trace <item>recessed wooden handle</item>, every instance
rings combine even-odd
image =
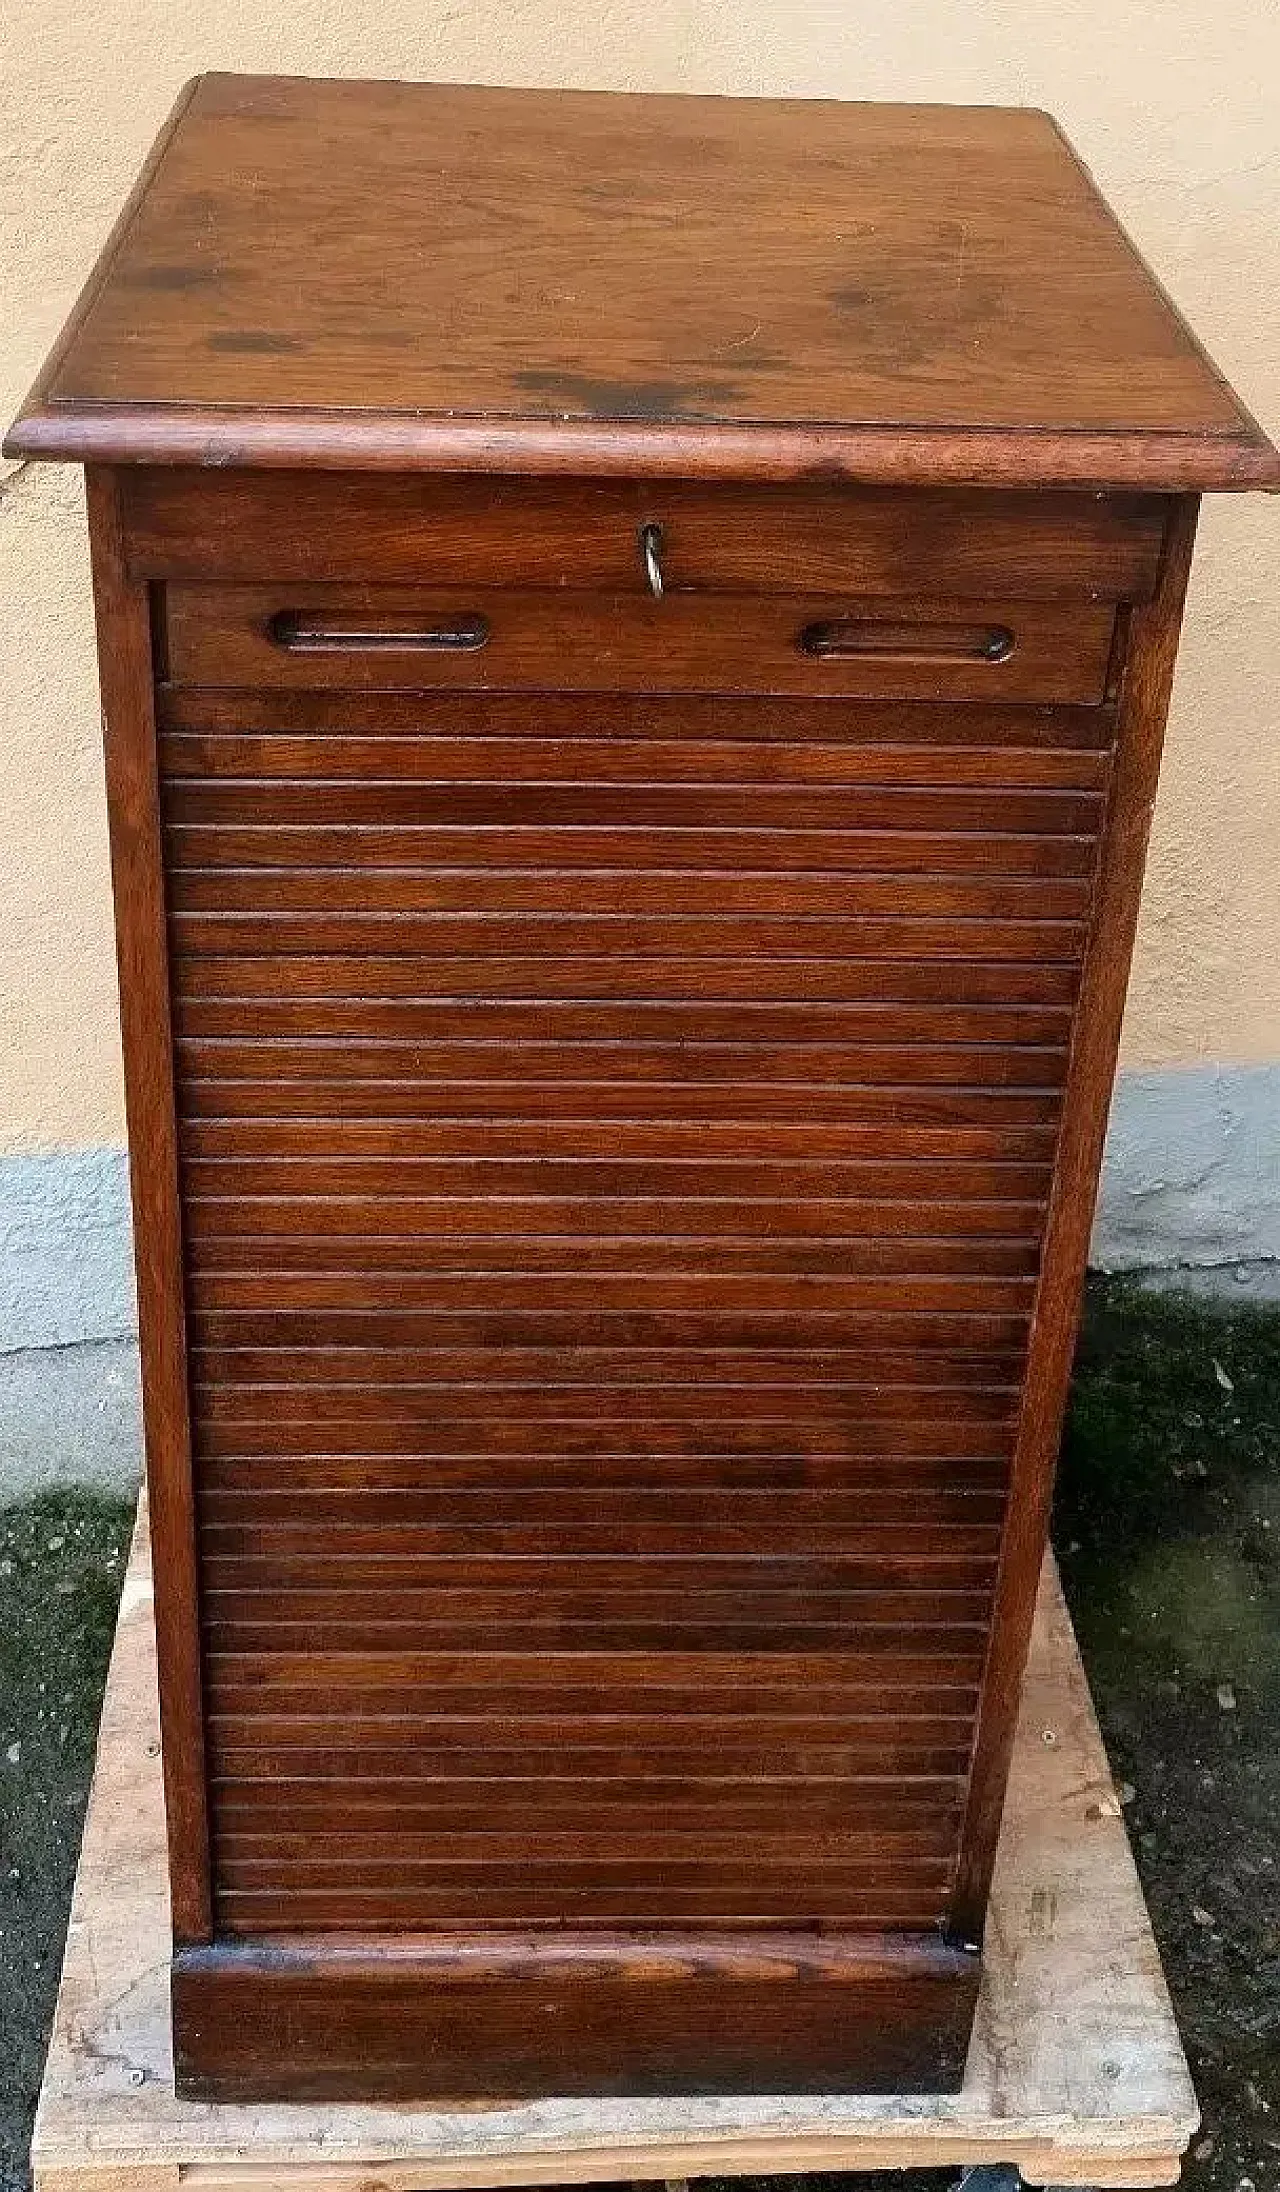
[[[390,622],[358,627],[328,625],[298,610],[280,610],[269,619],[267,629],[272,642],[292,652],[401,651],[458,652],[479,650],[491,636],[488,619],[476,613],[442,620],[432,624],[413,625]]]
[[[799,632],[798,645],[803,652],[820,658],[950,663],[980,661],[1001,663],[1012,654],[1016,644],[1015,633],[1007,626],[983,623],[969,624],[918,623],[849,617],[810,623]]]

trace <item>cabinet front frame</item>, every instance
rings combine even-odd
[[[148,1481],[155,1543],[155,1585],[176,1965],[183,2001],[202,2000],[202,1986],[234,2004],[245,1960],[228,1962],[214,1935],[204,1732],[199,1587],[186,1363],[183,1259],[154,684],[165,673],[151,582],[167,574],[164,540],[143,525],[135,544],[129,530],[132,508],[148,511],[151,474],[91,467],[87,490],[98,625],[139,1303]],[[1197,512],[1198,496],[1163,499],[1162,546],[1153,584],[1120,598],[1124,643],[1114,664],[1118,735],[1072,1037],[953,1900],[950,1979],[964,1981],[982,1930],[1023,1669],[1047,1529],[1054,1463],[1066,1397],[1140,887]],[[195,575],[240,575],[259,552],[242,538],[220,563]],[[299,1987],[327,1963],[324,1944],[297,1945]],[[396,1973],[380,1961],[387,1949],[374,1935],[361,1950],[392,1986]],[[203,541],[200,475],[190,475],[194,533]],[[174,535],[172,481],[158,481],[154,506],[165,509]],[[392,1961],[407,1985],[414,1968],[411,1942]],[[191,555],[173,546],[173,569],[191,574]],[[198,2042],[188,2068],[189,2089],[200,2080]],[[186,2013],[193,2033],[200,2027],[200,2007]],[[417,1984],[431,1963],[419,1954]]]

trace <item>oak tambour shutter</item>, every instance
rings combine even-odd
[[[807,1924],[917,1933],[947,1926],[1057,1128],[1110,766],[1115,605],[1080,600],[892,608],[908,639],[849,653],[828,664],[795,643],[839,598],[521,594],[508,656],[506,593],[423,588],[205,587],[167,585],[160,742],[211,1784],[214,1919],[231,1936],[302,1929]],[[492,648],[422,655],[404,635],[463,614],[482,600]],[[1011,634],[1007,662],[983,659],[966,635],[991,625]],[[575,692],[530,692],[565,646]],[[326,645],[281,644],[282,619],[307,617]],[[680,619],[691,639],[674,673],[665,636]]]

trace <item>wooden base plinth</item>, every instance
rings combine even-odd
[[[1067,1615],[1051,1570],[1044,1577],[991,1904],[977,2017],[960,2092],[583,2099],[569,2095],[503,2102],[207,2104],[175,2095],[170,2028],[170,1949],[152,1623],[145,1532],[140,1531],[121,1609],[59,1998],[33,2142],[36,2192],[447,2192],[451,2189],[1012,2163],[1030,2185],[1121,2188],[1173,2184],[1199,2115]]]
[[[203,2100],[416,2100],[436,2096],[505,2098],[545,2094],[552,2061],[557,2091],[567,2095],[948,2091],[960,2086],[978,1991],[978,1958],[927,1936],[812,1937],[797,1934],[597,1935],[413,1937],[358,1944],[329,1937],[180,1951],[172,1971],[175,2067],[179,2094]]]

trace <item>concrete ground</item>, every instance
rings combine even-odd
[[[1280,1307],[1168,1293],[1114,1280],[1093,1285],[1077,1365],[1055,1528],[1063,1569],[1206,2119],[1182,2179],[1187,2192],[1276,2192],[1280,2184]],[[26,2149],[91,1764],[97,1709],[131,1515],[126,1502],[54,1492],[0,1512],[0,2192],[24,2188]],[[858,2180],[800,2179],[813,2192],[842,2183],[894,2192],[943,2192],[954,2180],[947,2172]],[[770,2192],[795,2192],[797,2179],[765,2179]]]

